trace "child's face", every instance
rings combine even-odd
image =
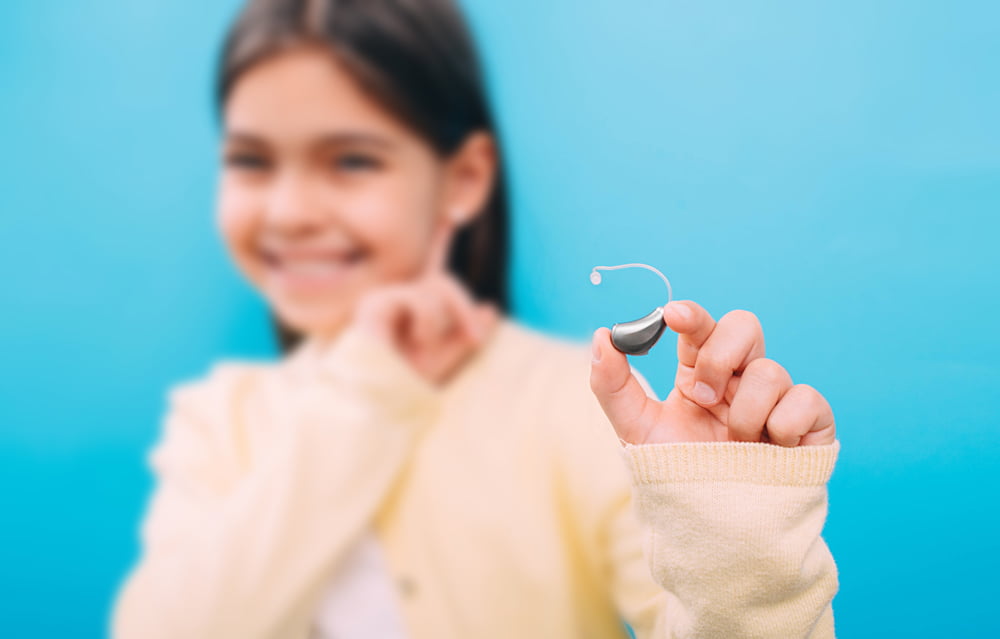
[[[425,142],[358,89],[351,78],[324,51],[301,48],[264,60],[242,74],[234,85],[225,107],[224,165],[219,189],[218,222],[228,248],[239,268],[287,325],[306,334],[332,335],[343,327],[362,293],[377,285],[408,279],[421,269],[432,233],[455,202],[448,196],[448,164]]]

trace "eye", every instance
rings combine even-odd
[[[268,168],[269,162],[265,156],[258,154],[246,152],[234,152],[226,155],[224,160],[226,165],[233,168],[247,170],[262,170]]]
[[[378,169],[380,165],[378,160],[372,156],[360,153],[345,153],[335,157],[334,162],[334,169],[351,172],[370,170]]]

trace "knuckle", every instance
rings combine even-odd
[[[720,353],[715,352],[715,350],[710,348],[703,348],[699,353],[696,363],[696,367],[700,373],[711,375],[722,373],[727,367]],[[698,377],[703,378],[700,374]]]
[[[815,388],[808,384],[798,384],[793,387],[803,398],[808,407],[813,414],[817,414],[823,412],[827,406],[827,401]]]
[[[780,411],[776,414],[773,414],[767,419],[766,428],[771,439],[779,443],[796,442],[798,438],[797,428],[794,415],[790,415],[788,411]]]
[[[747,368],[752,370],[752,375],[759,380],[762,385],[772,386],[779,385],[785,382],[788,378],[788,373],[779,363],[772,359],[766,358],[758,358],[749,363]]]
[[[748,310],[742,309],[734,309],[725,314],[722,319],[728,322],[735,322],[759,326],[760,322],[756,314]]]
[[[771,436],[777,437],[786,436],[793,428],[786,410],[783,412],[773,413],[769,415],[766,421],[766,426]]]
[[[812,386],[806,383],[798,383],[794,388],[799,392],[809,397],[811,401],[819,402],[824,401],[822,395]]]

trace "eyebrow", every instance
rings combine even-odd
[[[393,142],[386,138],[374,134],[358,131],[338,131],[323,134],[313,143],[317,146],[332,146],[365,145],[388,149],[394,146]],[[225,137],[227,141],[263,145],[267,144],[266,139],[250,132],[234,129],[226,131]]]

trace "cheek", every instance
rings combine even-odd
[[[384,183],[383,188],[369,190],[362,194],[358,194],[345,209],[345,213],[350,216],[352,227],[371,253],[373,270],[381,281],[397,281],[407,279],[416,274],[422,266],[427,248],[427,239],[430,235],[435,222],[437,205],[433,190],[429,189],[426,181],[414,184],[404,181],[398,181],[390,185]]]
[[[257,264],[255,258],[255,245],[254,241],[261,218],[258,200],[249,190],[223,180],[220,186],[217,207],[217,227],[233,259],[245,274],[252,278],[256,278]]]

